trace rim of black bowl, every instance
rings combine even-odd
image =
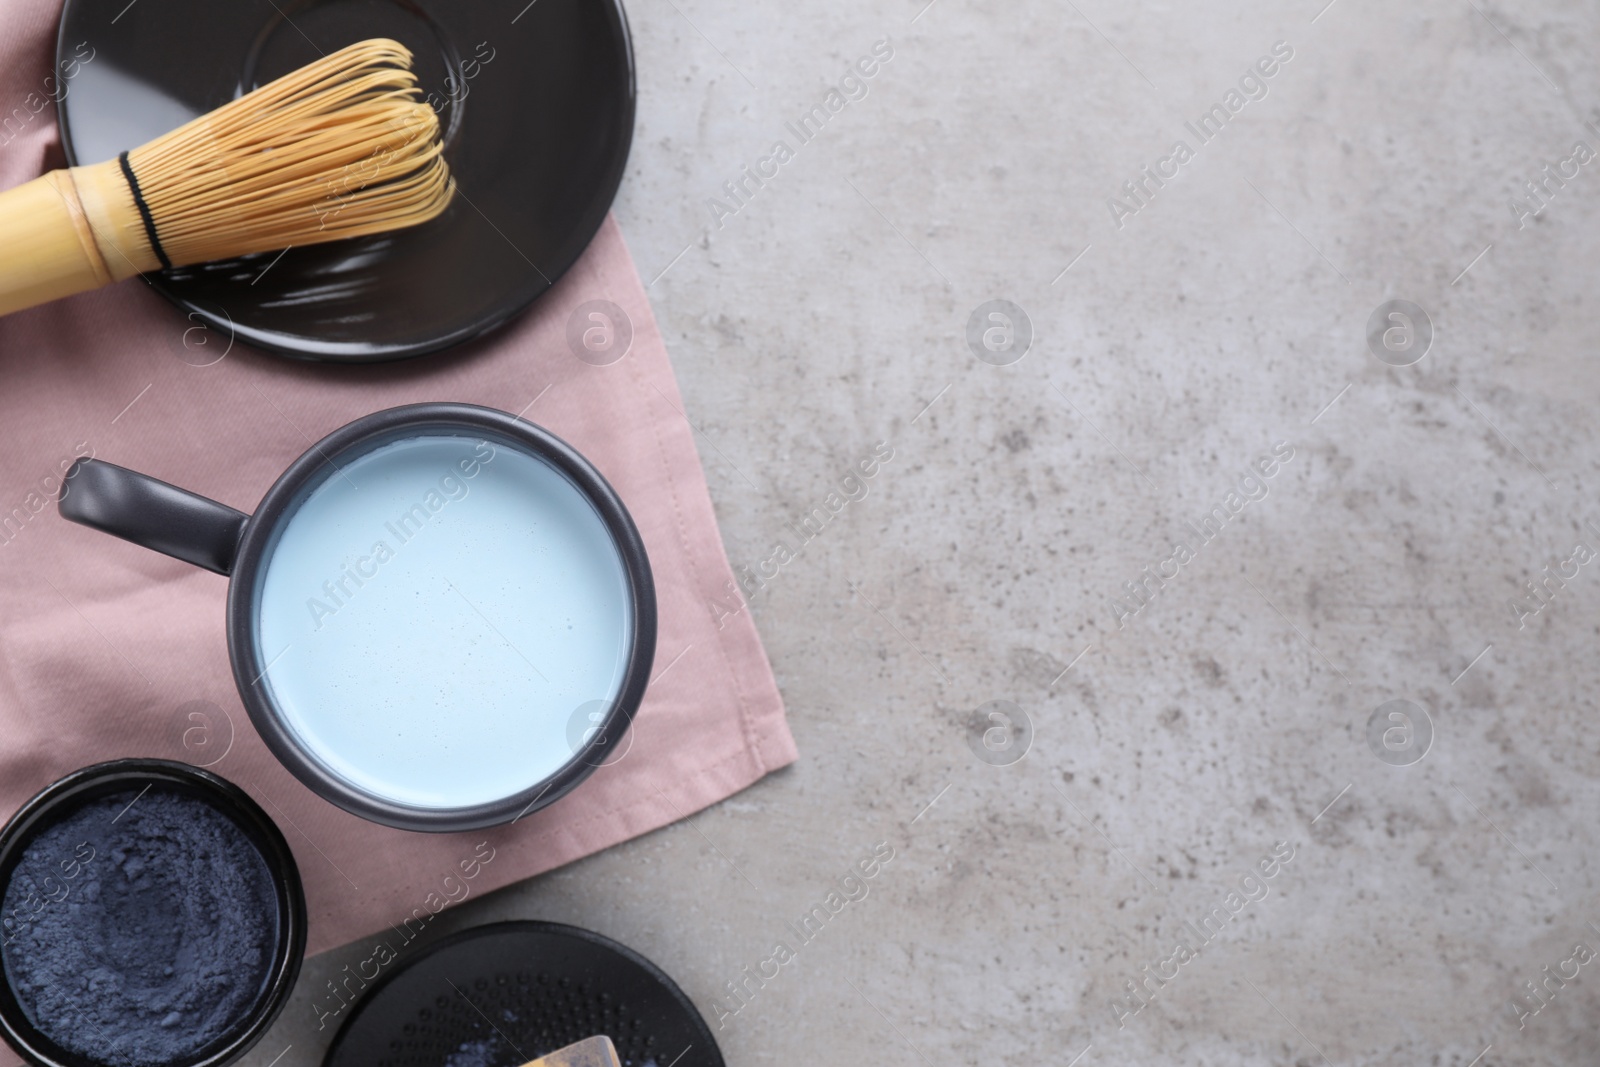
[[[354,1032],[364,1013],[381,1004],[381,993],[431,958],[459,944],[500,935],[526,933],[573,938],[611,952],[637,966],[659,985],[677,1005],[692,1027],[701,1033],[708,1048],[715,1052],[717,1062],[722,1063],[721,1051],[704,1016],[674,979],[652,960],[626,945],[598,932],[567,924],[543,920],[504,920],[470,927],[445,936],[423,947],[407,962],[379,980],[362,996],[349,1017],[335,1035],[323,1060],[324,1065],[334,1063],[346,1038]]]
[[[623,115],[618,123],[628,134],[597,185],[603,195],[593,198],[572,232],[585,234],[552,269],[534,268],[521,295],[496,313],[424,342],[397,344],[374,352],[369,346],[302,338],[297,345],[278,340],[276,335],[237,325],[227,316],[175,292],[165,271],[142,275],[152,288],[185,313],[186,320],[198,320],[262,350],[303,361],[351,364],[392,362],[437,353],[493,333],[527,312],[536,301],[550,290],[589,248],[613,205],[626,172],[637,119],[637,71],[630,26],[622,0],[600,0],[615,26],[625,75]],[[84,0],[64,0],[57,25],[55,57],[58,71],[68,55],[67,25],[74,8]],[[77,166],[67,107],[57,106],[59,140],[68,166]]]
[[[169,1067],[215,1067],[234,1062],[257,1044],[285,1008],[300,972],[306,947],[307,917],[303,887],[292,852],[277,825],[244,790],[212,772],[174,761],[152,758],[132,758],[99,763],[74,772],[45,788],[22,806],[0,830],[0,893],[7,884],[28,842],[86,800],[144,785],[163,783],[204,799],[235,823],[255,845],[272,875],[278,911],[278,941],[266,982],[252,1013],[192,1059],[176,1061]],[[15,1051],[34,1067],[100,1067],[100,1063],[61,1048],[29,1022],[7,979],[0,982],[0,1032]]]
[[[630,726],[646,688],[656,648],[657,608],[652,573],[642,538],[619,496],[589,460],[554,434],[521,418],[495,409],[460,403],[422,403],[383,410],[354,421],[329,434],[296,460],[269,490],[244,528],[228,593],[227,640],[236,683],[255,728],[278,760],[313,792],[350,813],[398,829],[428,832],[461,832],[506,824],[556,801],[576,787],[605,761],[588,759],[612,738],[621,738]],[[567,477],[595,509],[610,534],[627,577],[631,615],[630,651],[623,679],[604,721],[557,772],[509,797],[468,807],[434,808],[400,804],[356,788],[309,753],[275,710],[265,682],[265,669],[255,636],[256,601],[266,562],[286,522],[313,488],[335,475],[338,460],[365,453],[396,440],[443,430],[483,436],[531,453]]]

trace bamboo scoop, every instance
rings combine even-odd
[[[349,46],[251,92],[113,161],[52,172],[0,195],[0,316],[159,269],[385,232],[426,222],[446,209],[455,188],[443,159],[438,116],[419,96],[409,50],[393,40],[373,39]]]
[[[602,1035],[589,1038],[566,1047],[523,1065],[523,1067],[621,1067],[611,1038]]]

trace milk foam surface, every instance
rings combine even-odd
[[[346,462],[315,489],[289,520],[264,568],[257,595],[258,647],[268,689],[287,726],[328,770],[369,794],[413,807],[449,809],[502,799],[535,785],[569,760],[588,720],[577,709],[616,699],[627,664],[632,619],[626,572],[612,537],[590,501],[555,467],[502,441],[442,434],[402,439]]]

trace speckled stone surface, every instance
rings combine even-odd
[[[634,153],[617,209],[675,361],[731,559],[771,576],[751,599],[803,754],[798,765],[693,819],[449,913],[430,934],[507,916],[571,921],[630,943],[671,971],[712,1021],[729,1063],[1150,1065],[1579,1065],[1600,1062],[1598,845],[1600,558],[1593,302],[1600,168],[1573,145],[1600,146],[1599,8],[1574,1],[1114,3],[1109,0],[822,0],[806,4],[633,0],[641,102]],[[294,1003],[248,1063],[312,1064],[327,1044],[311,1002],[340,968],[369,954],[361,944],[311,960]],[[761,987],[745,979],[878,841],[896,855]],[[793,560],[771,564],[775,544],[816,507],[828,518]],[[858,489],[845,476],[882,441],[894,456]],[[790,130],[816,105],[828,119],[805,143]],[[887,38],[871,79],[840,80]],[[1000,321],[973,313],[996,299],[1023,309]],[[1401,321],[1374,313],[1397,299],[1422,309]],[[993,701],[1010,702],[1009,721],[973,717]]]

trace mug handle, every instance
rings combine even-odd
[[[104,461],[80,457],[66,473],[58,498],[58,513],[64,518],[223,575],[231,575],[239,542],[250,517],[230,507],[137,472]]]

